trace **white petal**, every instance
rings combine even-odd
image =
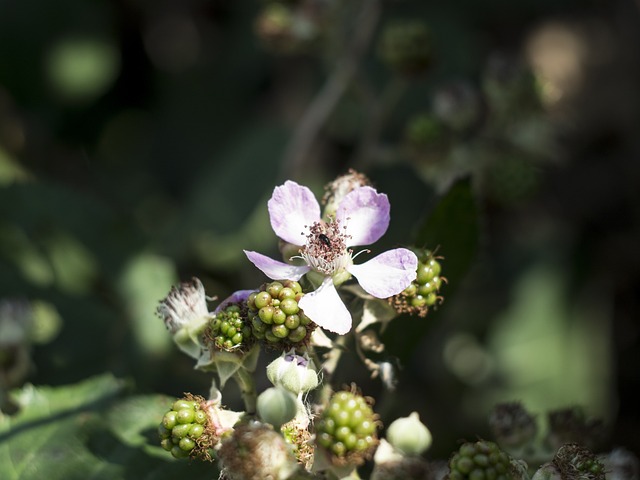
[[[299,306],[310,319],[324,329],[340,334],[346,334],[351,329],[352,323],[351,315],[338,294],[331,278],[327,277],[319,288],[312,292],[306,294],[299,300]]]
[[[243,250],[249,260],[268,277],[274,280],[290,280],[297,281],[306,273],[311,269],[307,265],[295,266],[282,262],[273,259],[257,252]]]
[[[306,235],[310,226],[320,220],[320,207],[314,195],[309,188],[300,185],[292,181],[286,181],[283,185],[276,187],[268,204],[271,226],[278,237],[292,244],[299,246],[306,244]]]
[[[385,252],[362,264],[358,265],[351,265],[346,269],[357,278],[359,283],[365,291],[377,298],[387,298],[400,293],[416,278],[416,273],[418,260],[415,254],[408,249],[401,248]]]
[[[346,227],[345,233],[351,237],[346,243],[350,246],[369,245],[378,240],[387,230],[390,219],[390,204],[386,194],[380,194],[375,189],[366,186],[355,189],[345,196],[341,202],[336,214],[337,220]]]

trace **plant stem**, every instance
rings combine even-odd
[[[296,177],[308,159],[310,152],[321,129],[354,77],[359,67],[360,59],[364,54],[373,34],[381,12],[381,0],[363,0],[361,10],[355,21],[354,32],[351,43],[345,47],[343,56],[337,63],[335,68],[323,87],[310,104],[304,113],[285,153],[283,165],[283,169],[289,177]]]
[[[241,389],[243,401],[244,401],[246,414],[254,414],[256,410],[257,395],[254,380],[251,374],[243,368],[239,368],[233,377]]]

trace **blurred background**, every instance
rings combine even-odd
[[[256,287],[266,279],[245,259],[242,248],[277,255],[277,243],[269,225],[266,202],[275,186],[289,178],[308,185],[321,197],[324,184],[353,167],[366,174],[392,201],[392,225],[375,250],[409,244],[438,250],[447,284],[440,290],[445,301],[425,318],[400,317],[381,334],[386,346],[383,358],[397,367],[399,384],[394,395],[386,393],[348,349],[338,383],[356,381],[376,402],[383,421],[417,410],[434,435],[433,456],[447,457],[460,439],[491,438],[486,418],[495,402],[519,400],[542,419],[550,409],[581,405],[589,417],[602,417],[608,427],[608,445],[622,445],[640,454],[640,46],[640,3],[633,0],[555,0],[426,2],[421,0],[262,0],[58,0],[0,0],[0,391],[24,384],[62,386],[107,371],[134,382],[136,391],[180,396],[185,391],[207,395],[210,378],[193,370],[191,360],[178,352],[154,310],[173,284],[198,275],[209,294],[223,298],[234,290]]]

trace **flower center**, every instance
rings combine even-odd
[[[347,246],[346,242],[350,237],[343,232],[338,221],[332,219],[328,222],[320,221],[313,224],[309,229],[306,245],[301,248],[300,255],[312,269],[325,275],[331,276],[345,269],[351,260],[351,251],[347,250]]]

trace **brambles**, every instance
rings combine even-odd
[[[204,399],[200,397],[188,396],[188,397],[176,400],[169,411],[164,416],[158,430],[162,448],[168,451],[176,458],[197,457],[210,460],[208,449],[212,444],[210,437],[211,433],[208,429],[208,416],[202,408]]]
[[[298,302],[303,297],[302,288],[298,282],[288,281],[281,282],[275,281],[263,285],[259,291],[251,294],[247,300],[248,316],[253,334],[258,340],[264,340],[271,345],[280,345],[287,349],[291,346],[302,344],[315,326],[299,307]]]
[[[252,332],[246,320],[246,308],[244,305],[232,304],[216,314],[214,318],[210,321],[205,331],[205,337],[209,344],[217,349],[229,351],[240,350],[250,345],[252,341]]]
[[[326,450],[334,463],[341,463],[360,464],[370,456],[378,442],[377,435],[378,420],[367,400],[360,395],[347,391],[334,393],[316,425],[316,442]]]

